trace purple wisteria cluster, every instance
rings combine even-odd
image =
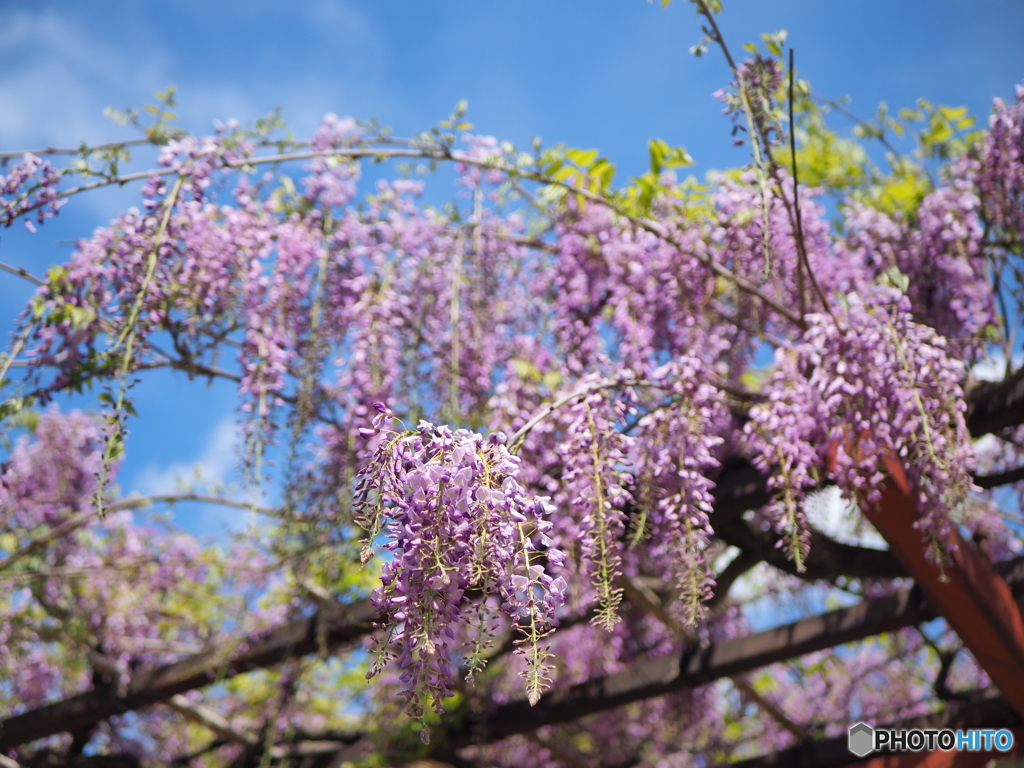
[[[869,281],[885,280],[891,283],[890,275],[903,275],[907,279],[906,291],[915,319],[930,326],[954,343],[953,354],[967,356],[978,349],[981,337],[998,318],[988,274],[989,265],[983,253],[984,226],[979,215],[979,200],[970,182],[961,176],[951,178],[924,198],[913,222],[902,216],[892,216],[860,202],[849,201],[843,211],[848,235],[837,249],[846,269],[848,286],[859,291],[867,290]]]
[[[619,622],[618,609],[623,592],[616,581],[621,572],[623,541],[626,530],[625,505],[633,499],[627,489],[632,483],[632,477],[624,468],[633,438],[623,434],[621,427],[626,415],[627,401],[606,389],[596,389],[581,396],[567,408],[567,427],[558,451],[564,462],[562,473],[563,492],[568,500],[567,508],[575,524],[578,543],[576,548],[583,572],[590,574],[592,586],[596,594],[597,610],[594,620],[596,624],[610,630]],[[596,381],[592,378],[582,383],[593,385]]]
[[[772,144],[780,142],[784,136],[776,110],[778,92],[783,84],[783,67],[775,57],[758,55],[739,64],[730,88],[717,91],[714,95],[726,105],[724,110],[733,123],[733,135],[750,130],[745,120],[751,121],[754,129]],[[743,143],[743,139],[737,138],[734,143]],[[749,141],[758,141],[760,137],[752,137]]]
[[[486,707],[528,696],[614,672],[639,659],[682,653],[684,640],[728,637],[746,628],[729,585],[763,552],[754,545],[734,558],[712,527],[715,484],[738,466],[759,468],[773,497],[756,542],[775,538],[809,579],[806,495],[832,481],[859,505],[877,502],[892,461],[905,469],[920,509],[922,535],[934,544],[962,523],[994,558],[1017,552],[994,499],[972,486],[973,451],[963,417],[966,371],[1004,319],[995,309],[1019,287],[993,287],[992,269],[1017,269],[1021,228],[1023,94],[1014,105],[997,105],[990,132],[909,209],[893,214],[867,194],[842,201],[832,222],[818,190],[801,188],[765,158],[699,186],[661,174],[649,205],[632,207],[630,190],[603,201],[537,176],[543,162],[491,137],[387,139],[347,118],[328,116],[309,143],[289,143],[286,162],[231,124],[209,138],[174,136],[142,190],[142,204],[80,242],[68,264],[52,270],[22,319],[25,365],[7,372],[36,405],[100,381],[110,394],[162,367],[235,386],[249,482],[261,482],[260,462],[282,457],[283,503],[264,530],[274,561],[255,543],[227,553],[149,528],[127,512],[137,500],[118,498],[95,478],[118,470],[100,422],[78,413],[46,412],[5,463],[0,488],[0,557],[16,554],[22,569],[0,571],[15,587],[0,596],[0,678],[0,700],[9,710],[75,692],[89,683],[84,654],[101,652],[127,673],[207,648],[232,630],[251,631],[313,611],[309,600],[369,593],[378,611],[376,682],[426,727],[453,693]],[[724,683],[599,715],[591,724],[545,728],[477,754],[500,765],[555,766],[558,743],[587,742],[602,759],[673,765],[738,754],[736,732],[781,749],[793,734],[767,717],[747,718]],[[830,723],[886,705],[879,681],[893,664],[904,687],[888,699],[895,713],[918,712],[928,648],[903,636],[852,652],[848,666],[862,677],[829,696],[840,676],[819,658],[796,664]],[[224,712],[241,713],[268,690],[299,692],[282,711],[252,720],[254,731],[316,725],[333,703],[304,720],[294,703],[333,673],[311,661],[308,668],[266,673],[259,686],[218,689]],[[781,137],[777,98],[783,71],[773,58],[744,63],[726,104],[770,146]],[[443,211],[424,204],[421,180],[364,180],[357,157],[391,152],[453,162],[460,197]],[[59,171],[29,157],[3,180],[8,218],[56,208]],[[137,732],[168,745],[167,762],[197,746],[174,716],[147,713],[102,732],[120,750]],[[1009,433],[984,467],[1000,473],[1019,467],[1021,435]],[[749,683],[809,725],[818,714],[765,680]],[[758,597],[802,592],[804,585],[755,573]],[[262,162],[283,165],[293,178],[252,172]],[[90,524],[46,538],[79,514]],[[94,522],[97,494],[111,513]]]
[[[826,475],[835,480],[847,498],[860,503],[876,504],[887,477],[887,459],[903,464],[922,513],[917,525],[933,548],[941,545],[973,486],[970,474],[974,458],[965,424],[962,388],[964,365],[947,354],[947,340],[912,319],[910,300],[895,289],[878,287],[866,296],[850,295],[845,313],[836,320],[824,315],[809,316],[809,326],[799,343],[777,352],[777,369],[763,391],[768,401],[753,408],[746,431],[756,464],[772,477],[770,485],[779,495],[769,509],[779,528],[789,536],[791,554],[799,565],[806,548],[807,527],[801,503],[807,489],[818,485]]]
[[[198,202],[205,201],[208,194],[207,190],[213,182],[215,171],[224,170],[241,163],[253,153],[256,143],[239,131],[238,121],[231,121],[220,128],[214,136],[198,137],[187,136],[180,139],[171,139],[162,149],[157,160],[157,166],[170,170],[181,180],[182,191]]]
[[[722,421],[721,405],[715,401],[715,389],[705,382],[704,364],[695,357],[685,357],[657,368],[650,377],[664,399],[639,421],[639,435],[632,452],[632,463],[636,468],[639,500],[647,516],[642,527],[650,542],[650,559],[666,564],[677,589],[677,599],[684,623],[692,624],[703,617],[703,607],[714,586],[714,575],[708,559],[712,533],[709,517],[712,510],[714,484],[708,476],[719,464],[718,453],[723,441],[714,428]]]
[[[499,597],[501,610],[521,635],[518,652],[527,659],[526,686],[531,703],[536,701],[549,683],[547,657],[542,639],[557,625],[556,612],[564,600],[565,581],[549,573],[563,558],[549,537],[551,508],[546,499],[532,496],[517,482],[518,460],[507,451],[500,432],[487,438],[467,430],[452,430],[422,421],[415,431],[394,432],[386,428],[395,416],[381,403],[372,429],[364,427],[364,435],[379,441],[372,457],[357,476],[357,518],[370,535],[363,557],[366,561],[378,532],[384,532],[392,559],[383,563],[381,583],[372,596],[387,634],[381,649],[385,659],[397,655],[409,713],[420,718],[429,707],[443,713],[442,700],[451,695],[458,656],[453,628],[464,616],[464,598],[469,591]]]
[[[36,224],[42,225],[44,221],[55,216],[67,200],[60,199],[58,187],[64,173],[50,164],[31,154],[26,154],[21,162],[15,163],[6,174],[0,174],[0,221],[5,227],[9,227],[19,218],[36,211]],[[25,227],[31,232],[35,232],[35,225],[29,218],[25,218]]]
[[[1009,105],[1000,99],[996,99],[994,112],[989,121],[989,131],[984,140],[975,181],[982,199],[987,219],[1003,238],[1019,244],[1024,225],[1024,84],[1016,86],[1016,100]]]
[[[53,407],[41,415],[31,434],[18,439],[0,476],[0,560],[14,558],[0,574],[5,586],[0,601],[0,675],[11,684],[0,690],[0,706],[28,709],[89,680],[88,653],[99,653],[120,671],[111,684],[124,685],[135,667],[171,662],[185,652],[197,652],[229,631],[229,627],[210,628],[205,620],[211,605],[243,606],[246,592],[267,590],[269,573],[265,556],[245,544],[230,551],[226,561],[214,551],[205,550],[194,537],[136,520],[129,509],[142,505],[123,499],[100,521],[95,509],[96,477],[103,459],[103,421],[78,411],[64,413]],[[284,618],[279,604],[266,593],[265,606],[244,619],[244,631],[257,631]],[[236,573],[224,569],[231,562],[244,571],[242,591]],[[44,534],[62,528],[65,533],[50,540]],[[129,752],[132,735],[120,742]],[[163,726],[157,723],[152,732],[155,737]]]

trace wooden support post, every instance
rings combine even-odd
[[[1010,589],[980,550],[953,530],[948,541],[951,563],[942,569],[928,558],[921,532],[914,527],[919,515],[903,468],[896,461],[888,460],[890,479],[877,506],[863,504],[863,512],[889,544],[892,552],[912,576],[935,611],[945,618],[1018,714],[1024,717],[1024,621]]]

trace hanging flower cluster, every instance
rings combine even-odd
[[[250,180],[235,169],[264,159],[232,125],[208,139],[175,138],[143,188],[143,212],[132,210],[79,244],[68,266],[54,269],[22,320],[29,365],[13,371],[38,402],[95,381],[125,380],[160,366],[235,382],[246,429],[248,462],[291,427],[283,517],[296,530],[319,525],[317,544],[347,563],[354,515],[366,531],[363,564],[381,547],[377,675],[398,680],[402,708],[423,721],[457,690],[460,668],[472,675],[487,661],[484,641],[511,625],[520,660],[496,672],[495,698],[518,698],[521,667],[531,703],[553,682],[571,684],[644,656],[678,651],[678,617],[707,634],[722,614],[703,615],[715,579],[712,492],[719,464],[750,455],[776,495],[768,513],[800,571],[809,552],[804,494],[832,479],[850,499],[873,504],[887,479],[887,459],[901,462],[919,499],[924,537],[939,543],[971,493],[969,439],[963,419],[963,359],[979,347],[997,316],[989,269],[994,237],[1020,234],[1021,105],[997,107],[992,133],[902,218],[850,200],[840,208],[846,225],[837,233],[813,190],[796,191],[786,172],[757,156],[781,137],[775,100],[783,72],[776,61],[762,58],[742,66],[728,107],[758,135],[753,166],[715,179],[706,194],[661,174],[652,203],[636,215],[616,197],[536,195],[544,213],[531,219],[505,205],[512,189],[531,186],[541,163],[490,137],[409,141],[395,152],[451,160],[470,206],[439,211],[423,204],[418,180],[379,180],[358,204],[359,157],[395,149],[387,139],[366,138],[353,120],[328,116],[309,144],[288,144],[309,161],[296,181]],[[160,617],[160,591],[222,577],[183,539],[132,576],[61,581],[53,570],[38,578],[52,605],[88,616],[87,630],[124,664],[170,659],[173,653],[138,650],[167,636],[184,645],[201,642],[198,621],[171,632]],[[59,424],[44,419],[33,448],[17,448],[0,486],[0,522],[24,541],[108,496],[93,475],[117,468],[98,426],[76,417],[63,426],[80,457],[74,473],[62,474]],[[112,560],[143,551],[143,535],[115,512],[96,537],[53,542],[39,565],[108,571]],[[24,197],[8,213],[20,216],[55,198],[59,173],[29,158],[3,180],[5,196],[46,186],[46,200]],[[622,588],[654,583],[672,620],[652,631],[655,619],[622,599]],[[1007,551],[1002,531],[979,506],[967,515],[995,553]],[[57,663],[23,689],[40,701],[61,688]],[[43,631],[20,634],[0,622],[0,647],[44,643]],[[560,620],[594,612],[597,624],[547,638]],[[622,717],[640,741],[658,727],[637,720],[653,703]],[[144,586],[154,595],[133,617],[128,609]],[[380,402],[390,402],[416,429],[395,428],[396,414]],[[768,348],[777,352],[775,369],[762,366]],[[277,618],[303,606],[277,603]],[[235,184],[223,200],[218,178]],[[96,619],[103,600],[117,609]]]
[[[564,462],[562,480],[571,516],[575,523],[582,572],[590,573],[597,603],[596,624],[610,630],[619,620],[617,610],[623,594],[616,580],[620,574],[626,522],[624,507],[632,498],[627,488],[633,479],[623,468],[632,440],[620,431],[626,409],[623,399],[609,396],[609,389],[598,389],[582,396],[567,409],[568,425],[558,451]]]
[[[984,141],[976,181],[988,219],[1002,237],[1019,243],[1024,226],[1024,83],[1016,86],[1016,102],[1008,104],[999,99],[995,100],[995,108],[989,122],[989,131]]]
[[[779,118],[776,112],[776,98],[783,81],[783,71],[781,63],[773,57],[758,55],[741,63],[737,70],[731,88],[718,90],[714,95],[726,105],[724,112],[729,115],[734,124],[733,135],[749,130],[742,122],[745,116],[754,123],[753,128],[768,138],[769,142],[774,143],[781,141],[783,134]],[[735,143],[740,144],[744,140],[736,138]],[[752,137],[750,141],[756,141],[757,137]]]
[[[910,300],[894,289],[878,287],[864,298],[852,294],[838,323],[823,315],[809,316],[809,327],[798,345],[778,351],[778,367],[764,391],[768,402],[754,407],[746,430],[758,467],[771,475],[770,486],[778,495],[769,510],[779,528],[786,533],[791,555],[799,568],[807,550],[806,525],[801,504],[806,489],[817,484],[827,473],[851,500],[877,504],[887,476],[886,460],[897,460],[905,467],[922,515],[917,525],[937,555],[954,516],[973,486],[969,472],[974,460],[964,419],[964,402],[960,383],[964,374],[963,364],[947,355],[947,340],[912,319]]]
[[[888,282],[906,279],[905,289],[915,320],[930,326],[956,344],[949,353],[962,355],[977,348],[977,340],[997,317],[982,245],[984,230],[979,214],[979,200],[971,184],[961,173],[928,194],[922,202],[913,221],[905,215],[889,215],[860,202],[849,201],[843,209],[847,237],[837,247],[848,288],[863,291],[880,278]]]
[[[714,401],[715,390],[705,382],[706,367],[697,358],[685,357],[660,367],[652,374],[651,382],[659,386],[664,399],[639,421],[639,435],[631,455],[636,468],[639,500],[646,518],[639,527],[649,538],[652,558],[667,564],[678,590],[678,600],[685,623],[691,624],[703,617],[703,602],[710,594],[715,581],[707,557],[712,531],[709,519],[713,501],[711,493],[714,484],[707,475],[719,464],[715,453],[722,442],[715,429],[720,409]]]
[[[54,217],[66,201],[58,198],[58,186],[64,173],[46,162],[29,153],[24,156],[22,162],[16,163],[6,175],[0,174],[0,222],[6,227],[11,226],[18,218],[36,210],[36,222],[41,225],[45,220]],[[25,218],[25,227],[31,232],[35,232],[35,226],[30,219]]]
[[[223,172],[251,155],[256,145],[240,133],[237,121],[231,121],[219,128],[215,135],[203,138],[189,136],[169,141],[162,149],[157,161],[158,166],[174,171],[182,183],[182,189],[198,202],[204,202],[208,196],[207,190],[213,182],[213,173],[219,169]]]
[[[94,507],[97,479],[103,458],[103,421],[78,411],[62,412],[53,407],[41,414],[30,435],[18,438],[0,472],[0,560],[14,557],[2,570],[4,588],[0,594],[0,677],[11,683],[0,690],[0,707],[32,707],[88,683],[87,652],[99,652],[124,672],[117,685],[128,681],[131,669],[168,663],[232,632],[230,626],[209,626],[211,611],[243,608],[247,595],[268,589],[269,562],[257,548],[241,543],[226,553],[204,549],[192,535],[141,523],[124,505],[100,520]],[[234,631],[253,632],[280,622],[285,616],[281,603],[266,592],[264,604],[246,613]],[[244,571],[244,586],[236,580],[237,571]],[[63,535],[48,536],[59,529]]]
[[[550,507],[545,499],[532,496],[517,482],[518,460],[505,449],[503,435],[496,433],[487,438],[466,430],[453,431],[422,421],[415,431],[393,432],[386,428],[395,415],[379,402],[373,428],[363,428],[363,435],[378,440],[377,449],[357,477],[356,509],[359,521],[369,535],[362,559],[369,560],[374,539],[383,532],[393,559],[383,565],[381,585],[372,595],[388,633],[381,650],[385,659],[397,654],[409,714],[421,718],[429,705],[442,713],[441,701],[450,695],[455,671],[453,626],[463,618],[467,593],[500,598],[502,610],[522,637],[517,651],[527,659],[526,687],[529,700],[535,703],[548,683],[548,654],[542,639],[558,623],[554,615],[564,600],[565,581],[551,576],[546,566],[560,563],[563,555],[550,545]]]

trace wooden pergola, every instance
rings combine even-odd
[[[941,570],[925,556],[920,532],[913,526],[919,515],[900,465],[890,461],[890,480],[879,505],[862,510],[889,544],[888,552],[848,546],[814,531],[804,579],[913,577],[914,587],[775,628],[708,645],[689,645],[682,654],[646,659],[620,671],[547,693],[534,708],[524,700],[501,705],[484,716],[465,713],[438,738],[431,758],[456,766],[467,765],[456,751],[471,744],[489,743],[652,697],[697,687],[722,678],[733,678],[774,663],[943,617],[993,681],[994,687],[970,701],[949,704],[940,712],[899,727],[1007,728],[1015,732],[1015,749],[1007,753],[922,751],[879,755],[863,762],[848,752],[846,738],[805,740],[797,747],[733,765],[745,768],[838,768],[860,764],[867,768],[979,768],[993,759],[1024,752],[1024,621],[1020,607],[1024,594],[1024,557],[994,564],[972,543],[951,532],[951,563]],[[323,604],[314,615],[289,622],[260,637],[216,647],[163,666],[136,671],[127,686],[116,686],[114,671],[102,657],[92,658],[95,683],[91,690],[12,716],[0,723],[0,753],[58,733],[84,734],[114,715],[164,703],[210,729],[221,741],[243,743],[255,766],[266,746],[224,719],[180,695],[213,682],[311,654],[348,648],[372,630],[373,606],[365,601],[349,604]],[[745,570],[761,560],[793,574],[794,569],[776,545],[775,534],[748,524],[742,514],[769,501],[765,477],[745,461],[724,467],[717,481],[712,525],[718,537],[742,552],[718,579],[724,591]],[[975,437],[1024,423],[1024,371],[1003,382],[976,387],[968,396],[968,426]],[[308,768],[334,768],[361,753],[368,741],[362,733],[297,734],[292,741],[273,746],[272,757]],[[129,757],[76,757],[69,762],[42,750],[24,760],[26,766],[57,768],[72,764],[81,768],[132,768]],[[989,488],[1024,479],[1024,467],[976,480]],[[627,589],[627,597],[644,602],[643,589]],[[9,759],[0,755],[0,768],[13,768]]]

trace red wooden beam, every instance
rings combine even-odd
[[[987,558],[971,542],[965,541],[954,528],[948,539],[951,563],[942,570],[927,557],[921,533],[914,525],[919,516],[905,473],[897,461],[887,460],[890,478],[878,505],[863,505],[863,512],[889,544],[892,552],[920,586],[934,610],[945,618],[1016,711],[1024,717],[1024,621],[1008,585],[996,572]]]

